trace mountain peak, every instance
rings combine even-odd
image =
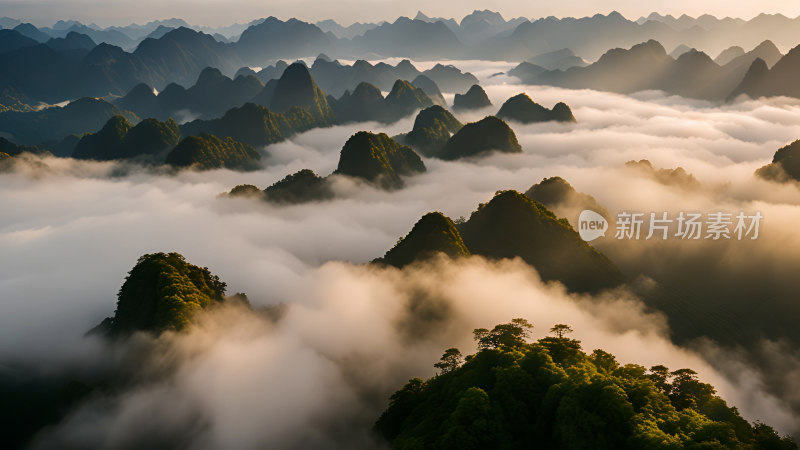
[[[521,153],[522,149],[514,132],[504,120],[494,116],[488,116],[480,121],[466,124],[449,139],[437,157],[446,160],[452,160],[475,156],[492,151],[498,151],[504,153]]]
[[[551,121],[568,122],[576,122],[569,107],[565,104],[560,102],[551,110],[535,102],[525,93],[522,93],[510,98],[503,104],[497,114],[499,118],[512,120],[523,123],[530,123]]]
[[[416,87],[407,81],[398,79],[395,82],[390,92],[385,98],[385,102],[388,108],[398,115],[406,115],[411,114],[414,110],[431,106],[433,103],[429,96],[421,89]]]
[[[441,91],[436,83],[430,78],[424,74],[420,74],[412,80],[412,85],[423,90],[424,93],[436,104],[442,106],[446,106],[446,102],[443,97]]]
[[[381,261],[390,265],[401,268],[415,261],[423,260],[431,257],[438,253],[443,253],[452,258],[471,255],[452,220],[440,212],[432,212],[423,216],[414,226],[410,232],[385,254]]]
[[[283,113],[294,107],[303,108],[318,120],[329,121],[333,118],[333,113],[323,92],[319,89],[305,65],[297,62],[288,66],[276,83],[273,95],[269,107],[276,112]]]
[[[506,21],[500,13],[486,9],[482,10],[475,10],[471,13],[463,18],[460,23],[462,27],[484,22],[490,25],[501,25],[506,23]]]
[[[732,91],[727,100],[730,101],[743,94],[745,94],[752,98],[757,98],[765,93],[764,91],[768,88],[767,81],[770,74],[770,70],[766,62],[760,58],[756,58],[750,66],[740,84]]]
[[[454,98],[453,109],[456,110],[461,109],[465,110],[470,109],[477,109],[487,107],[492,105],[486,93],[480,85],[474,83],[465,94],[460,94],[456,93]]]
[[[223,302],[226,284],[210,273],[208,269],[199,267],[187,262],[183,256],[177,253],[155,253],[141,256],[129,273],[118,294],[117,308],[113,317],[106,320],[95,330],[113,335],[129,334],[136,331],[159,332],[170,330],[179,331],[189,326],[192,315],[214,304]]]
[[[627,20],[622,14],[615,10],[611,12],[606,16],[611,19],[618,20],[627,21]]]
[[[207,67],[202,70],[194,86],[201,87],[210,87],[218,84],[229,79],[223,75],[219,69],[212,67]]]
[[[415,119],[413,130],[417,130],[434,126],[434,122],[437,121],[441,122],[449,132],[453,133],[458,131],[463,125],[448,111],[444,108],[438,105],[435,105],[428,108],[421,110]]]
[[[516,191],[501,191],[488,203],[480,206],[459,229],[466,245],[472,253],[492,258],[507,258],[520,257],[526,262],[536,268],[544,280],[561,280],[570,290],[583,291],[594,291],[619,285],[623,280],[617,268],[605,257],[583,241],[565,219],[559,219],[543,205]]]
[[[376,134],[366,131],[362,131],[351,136],[342,148],[337,169],[334,173],[362,179],[377,185],[384,189],[395,189],[403,187],[404,183],[401,176],[424,172],[426,169],[421,159],[411,148],[401,145],[384,133]]]
[[[418,10],[417,14],[416,15],[413,20],[414,20],[428,21],[432,19],[426,15],[421,11]]]

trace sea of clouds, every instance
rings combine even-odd
[[[31,157],[0,177],[0,369],[85,373],[118,370],[139,345],[150,349],[152,374],[132,379],[130,390],[93,398],[38,438],[36,446],[103,444],[108,447],[134,447],[162,442],[195,448],[298,448],[378,445],[368,430],[393,393],[410,377],[434,375],[433,364],[448,346],[472,353],[471,330],[523,316],[535,324],[534,337],[542,337],[554,323],[569,323],[586,349],[604,348],[624,363],[693,368],[748,419],[766,421],[785,433],[800,433],[800,340],[789,331],[800,309],[794,302],[796,268],[800,266],[800,198],[797,184],[774,184],[752,176],[780,147],[800,137],[800,99],[779,98],[720,105],[649,92],[628,96],[592,91],[514,85],[507,76],[492,76],[509,65],[472,61],[459,66],[477,74],[495,106],[457,116],[465,123],[495,113],[505,99],[522,91],[547,108],[562,100],[571,106],[579,124],[511,124],[523,148],[523,155],[497,154],[476,160],[447,162],[426,158],[427,173],[407,179],[407,188],[389,193],[346,180],[336,180],[337,200],[279,207],[252,199],[232,199],[219,195],[244,182],[263,188],[304,167],[326,176],[336,168],[340,148],[359,129],[396,135],[411,129],[413,116],[390,125],[367,123],[313,130],[265,149],[266,168],[246,174],[225,170],[171,174],[126,164]],[[456,263],[440,260],[400,271],[362,265],[386,252],[426,212],[439,210],[453,218],[468,215],[500,189],[525,190],[549,176],[561,176],[611,211],[759,211],[765,216],[758,241],[617,241],[610,236],[592,243],[633,280],[685,287],[744,335],[753,337],[750,342],[719,342],[691,323],[672,323],[626,288],[594,298],[567,294],[559,284],[543,284],[534,270],[518,261],[491,262],[476,257]],[[117,290],[140,255],[160,251],[175,251],[227,281],[229,292],[246,292],[254,306],[287,304],[278,322],[232,308],[205,314],[191,332],[154,339],[140,336],[130,343],[111,346],[83,334],[114,311]],[[684,167],[700,185],[666,184],[623,166],[626,161],[642,159],[662,168]],[[555,211],[572,214],[571,204]],[[679,327],[692,339],[675,336]]]

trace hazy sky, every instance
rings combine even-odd
[[[49,25],[59,19],[73,19],[105,25],[147,21],[160,18],[180,17],[196,25],[221,25],[237,22],[247,22],[255,18],[272,15],[282,18],[295,17],[310,21],[331,18],[345,24],[360,21],[392,20],[400,15],[413,16],[419,9],[430,16],[461,17],[475,9],[490,9],[501,12],[505,17],[582,16],[617,10],[627,17],[634,19],[654,11],[679,15],[684,13],[695,16],[707,13],[714,15],[749,18],[763,12],[780,13],[792,17],[800,16],[800,2],[793,0],[732,1],[728,0],[656,0],[645,2],[638,0],[564,0],[560,2],[549,2],[533,0],[496,0],[492,2],[473,0],[447,0],[436,2],[420,0],[338,0],[334,1],[316,0],[63,0],[56,1],[21,0],[0,0],[0,15],[23,19],[39,25]]]

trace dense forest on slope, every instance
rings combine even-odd
[[[440,213],[429,213],[419,220],[412,230],[378,261],[399,267],[428,258],[437,253],[443,253],[451,257],[477,255],[492,259],[511,258],[518,257],[535,268],[543,279],[559,281],[571,290],[581,292],[592,292],[619,286],[624,280],[622,274],[608,258],[581,239],[566,219],[560,219],[542,204],[516,191],[511,190],[497,192],[489,202],[478,206],[468,219],[456,224]]]
[[[226,284],[206,268],[202,268],[187,262],[183,256],[177,253],[154,253],[141,256],[128,275],[118,293],[117,307],[114,316],[104,320],[95,330],[113,335],[123,335],[138,331],[162,332],[168,330],[178,331],[188,326],[191,322],[193,314],[214,304],[220,304],[225,301]]]
[[[621,365],[612,354],[598,349],[587,355],[579,341],[568,337],[571,327],[557,323],[551,330],[552,336],[527,343],[533,325],[522,318],[490,329],[475,329],[473,333],[478,352],[464,358],[456,348],[447,349],[438,363],[439,374],[426,381],[416,377],[391,396],[389,405],[374,427],[396,449],[504,449],[527,448],[560,449],[631,449],[654,448],[677,449],[798,449],[797,445],[788,437],[779,436],[770,426],[760,423],[750,424],[732,407],[717,395],[714,387],[699,380],[695,371],[687,368],[675,370],[659,365],[648,368],[634,364]]]

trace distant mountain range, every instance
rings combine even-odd
[[[727,61],[722,66],[705,53],[691,49],[674,58],[668,54],[661,43],[651,40],[626,49],[614,49],[607,52],[596,62],[585,67],[572,67],[566,70],[547,70],[539,66],[525,62],[512,69],[509,74],[528,84],[541,84],[572,88],[587,88],[628,94],[644,90],[659,90],[686,97],[717,101],[729,99],[740,93],[746,93],[752,96],[765,95],[800,95],[800,91],[790,79],[800,72],[800,61],[793,63],[799,53],[795,49],[784,57],[772,41],[764,41],[750,51],[739,54],[735,47],[723,51],[718,61]],[[771,72],[769,76],[752,73],[763,63],[763,71]],[[776,69],[772,71],[767,70],[774,65]]]
[[[505,18],[499,13],[488,10],[476,10],[461,19],[430,17],[419,11],[414,18],[401,17],[393,21],[383,21],[343,26],[332,20],[323,20],[314,24],[292,19],[284,21],[272,17],[259,19],[246,23],[214,28],[194,26],[178,18],[154,21],[142,25],[134,24],[102,28],[94,24],[85,25],[76,21],[60,21],[51,27],[38,28],[22,21],[5,17],[0,18],[0,28],[13,29],[40,42],[52,37],[63,37],[72,31],[88,35],[96,42],[114,45],[130,51],[159,28],[174,29],[184,27],[205,33],[224,43],[240,43],[252,51],[255,40],[268,50],[294,52],[309,44],[317,46],[315,52],[325,51],[320,44],[329,44],[336,57],[363,57],[372,54],[386,56],[467,58],[521,60],[567,48],[591,60],[595,60],[609,48],[626,47],[652,39],[658,40],[668,48],[675,49],[682,45],[715,55],[732,45],[750,49],[767,38],[784,50],[798,44],[797,32],[800,27],[800,18],[789,18],[779,14],[762,14],[749,20],[716,17],[705,15],[694,18],[684,15],[677,18],[654,13],[636,20],[627,19],[617,12],[580,18]],[[281,36],[276,40],[263,38],[277,34]],[[302,56],[292,53],[288,57]]]
[[[251,69],[263,83],[276,77],[274,73],[259,74],[248,67],[268,67],[280,59],[303,58],[324,53],[334,58],[358,60],[398,57],[421,59],[476,59],[524,61],[530,71],[563,72],[570,74],[535,74],[540,83],[562,85],[585,84],[578,80],[590,73],[614,71],[607,68],[599,70],[597,64],[608,64],[608,48],[627,48],[653,40],[672,50],[678,64],[664,70],[664,77],[673,71],[699,78],[699,86],[670,86],[668,81],[646,80],[647,88],[659,88],[682,95],[713,99],[724,98],[733,93],[756,58],[762,58],[770,68],[779,50],[796,46],[800,21],[779,15],[761,15],[749,21],[702,16],[697,18],[652,15],[634,22],[617,13],[580,18],[544,18],[531,21],[524,18],[507,20],[498,13],[486,10],[473,12],[461,20],[432,18],[420,13],[414,18],[401,17],[393,21],[343,27],[330,20],[312,24],[295,19],[283,20],[272,17],[219,29],[192,27],[181,19],[156,20],[147,24],[103,28],[74,21],[60,21],[51,27],[39,28],[15,19],[0,18],[0,87],[20,95],[4,101],[2,109],[10,109],[9,104],[55,103],[84,96],[124,95],[141,82],[161,91],[172,82],[186,86],[195,81],[205,67],[214,67],[227,77]],[[396,73],[406,68],[358,63],[336,67],[335,59],[319,57],[311,71],[326,92],[337,96],[366,80],[385,91],[397,78],[412,81],[421,73]],[[447,71],[447,66],[437,66],[434,73],[423,73],[445,92],[464,92],[478,80],[455,80]],[[780,86],[756,87],[751,79],[741,92],[757,95],[785,95]],[[571,69],[586,65],[593,60],[598,60],[579,75]],[[649,74],[670,64],[664,57],[657,68],[646,68]],[[603,83],[592,79],[587,86]],[[702,55],[718,55],[714,60]],[[768,41],[770,49],[760,47]],[[757,47],[749,53],[742,49]]]
[[[363,82],[351,93],[347,92],[338,99],[327,95],[317,84],[305,64],[299,62],[288,65],[279,78],[270,80],[265,86],[253,75],[244,75],[232,80],[213,67],[204,69],[193,86],[187,89],[173,83],[159,93],[146,84],[137,84],[128,94],[111,102],[100,99],[85,97],[60,107],[0,112],[0,136],[17,146],[37,145],[37,151],[48,150],[57,155],[99,160],[137,158],[141,155],[136,144],[140,140],[127,141],[128,130],[136,131],[140,124],[149,123],[149,129],[162,130],[132,134],[154,137],[145,141],[150,148],[150,160],[163,161],[163,152],[174,147],[180,136],[199,136],[205,134],[234,139],[249,146],[262,146],[282,141],[295,134],[313,128],[330,126],[335,124],[378,120],[390,123],[434,104],[434,100],[422,89],[404,80],[397,79],[386,97],[373,85]],[[207,139],[203,142],[195,142],[193,149],[222,148],[226,144]],[[439,93],[436,84],[428,79],[428,89]],[[179,129],[173,118],[183,119]],[[194,120],[188,121],[187,117],[199,117]],[[248,154],[235,148],[240,155]],[[223,166],[232,167],[229,160]],[[201,153],[195,150],[186,154]],[[165,121],[169,126],[158,124]]]

